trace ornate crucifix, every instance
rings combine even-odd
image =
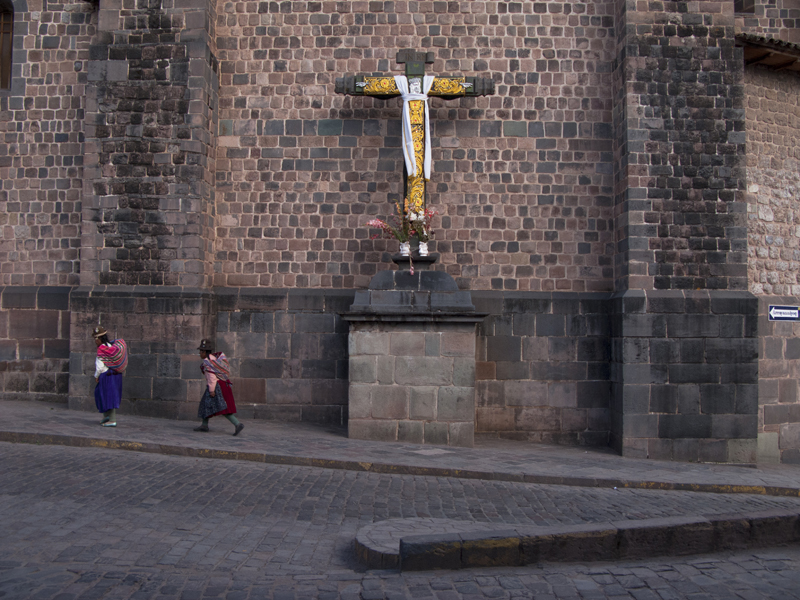
[[[494,81],[489,78],[465,77],[438,77],[424,74],[425,64],[432,64],[435,58],[432,52],[424,53],[411,50],[399,50],[396,57],[396,63],[405,64],[405,76],[347,76],[335,79],[335,92],[348,95],[366,95],[382,98],[403,97],[403,152],[407,176],[406,187],[405,213],[418,213],[425,208],[425,182],[429,180],[431,163],[429,111],[427,100],[428,96],[437,96],[449,99],[464,96],[494,95]]]

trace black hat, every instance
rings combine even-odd
[[[208,339],[202,339],[198,348],[198,350],[209,352],[213,351],[213,343]]]

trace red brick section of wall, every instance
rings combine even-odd
[[[615,41],[613,2],[508,2],[486,1],[434,2],[265,2],[220,2],[216,31],[221,69],[219,146],[217,160],[217,229],[214,286],[364,288],[375,271],[390,267],[387,253],[396,251],[397,243],[371,239],[366,223],[373,216],[388,216],[404,191],[400,145],[400,101],[334,95],[334,79],[347,74],[402,73],[394,59],[398,49],[409,48],[435,52],[428,74],[492,76],[498,92],[492,97],[430,101],[433,132],[433,171],[427,198],[438,213],[433,251],[442,253],[440,265],[465,288],[509,290],[610,290],[613,280],[611,78]]]
[[[78,283],[78,249],[80,245],[80,232],[84,91],[90,38],[95,33],[96,13],[92,4],[80,2],[54,2],[40,0],[27,3],[31,12],[18,12],[14,18],[14,66],[11,91],[0,91],[0,285],[73,285]]]
[[[748,159],[747,169],[749,257],[749,289],[760,297],[759,400],[759,443],[760,459],[800,463],[800,400],[798,393],[800,346],[798,338],[800,323],[769,321],[767,314],[770,305],[800,306],[800,283],[797,278],[800,267],[800,237],[797,226],[797,202],[800,195],[800,76],[794,73],[772,71],[759,67],[749,67],[745,70]]]

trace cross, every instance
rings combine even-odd
[[[423,53],[408,49],[397,52],[396,63],[405,64],[405,76],[347,76],[335,79],[335,93],[358,96],[367,95],[386,99],[399,96],[403,97],[403,152],[407,176],[404,214],[419,213],[425,209],[425,182],[429,180],[431,164],[429,111],[426,97],[436,96],[448,99],[464,96],[474,96],[493,95],[495,90],[494,81],[490,78],[454,76],[438,76],[424,75],[425,65],[434,62],[434,52]]]

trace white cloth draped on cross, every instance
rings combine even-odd
[[[398,89],[403,100],[402,130],[403,134],[403,152],[407,171],[409,175],[417,176],[417,169],[410,116],[409,101],[420,100],[424,102],[425,136],[425,141],[423,165],[423,173],[425,180],[430,180],[431,160],[430,129],[429,120],[428,94],[436,77],[427,75],[423,77],[422,93],[410,93],[407,77],[399,75],[394,77]]]

